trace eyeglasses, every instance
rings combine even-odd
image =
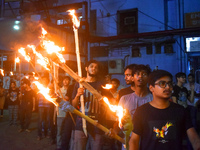
[[[171,89],[173,86],[173,82],[160,81],[156,83],[154,84],[156,85],[158,85],[162,88],[164,88],[168,85]]]

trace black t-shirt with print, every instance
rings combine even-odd
[[[133,132],[141,136],[140,146],[140,150],[182,150],[182,140],[187,130],[188,129],[192,127],[190,117],[185,108],[177,104],[171,102],[169,107],[165,109],[158,109],[152,106],[148,103],[145,104],[138,108],[135,113],[133,117],[133,121],[134,127]]]
[[[9,94],[8,105],[19,105],[19,90],[17,87],[15,90],[11,89],[9,89],[9,93],[7,94]]]
[[[180,87],[176,85],[173,87],[173,91],[172,96],[174,96],[178,99],[177,100],[183,101],[187,101],[187,99],[189,96],[189,94],[187,88],[183,87]]]
[[[172,96],[176,97],[177,101],[177,103],[185,107],[186,109],[187,105],[187,101],[189,96],[189,92],[188,92],[187,88],[183,87],[180,87],[176,85],[173,87],[173,91]]]
[[[91,92],[86,89],[85,88],[84,94],[85,112],[86,115],[93,119],[97,121],[101,124],[104,124],[105,119],[105,115],[106,111],[105,103],[101,101],[101,102],[98,101]],[[109,92],[108,92],[102,88],[103,82],[101,81],[97,81],[95,82],[88,82],[91,86],[101,94],[104,96],[108,97]],[[103,133],[101,130],[87,122],[87,130],[90,130],[90,132],[99,133]],[[75,129],[78,130],[82,130],[82,118],[78,116],[77,117],[76,121],[76,125]],[[76,95],[78,87],[79,87],[79,83],[76,83],[74,87],[73,93],[72,95],[72,99],[74,99]],[[79,105],[78,108],[81,112],[81,104],[79,101]]]

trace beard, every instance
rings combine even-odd
[[[91,77],[96,77],[98,75],[89,73],[87,74]]]

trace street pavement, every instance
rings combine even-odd
[[[37,113],[33,113],[31,121],[30,128],[28,128],[32,131],[29,133],[24,131],[20,133],[18,131],[20,128],[20,126],[9,126],[8,110],[4,110],[4,114],[3,118],[0,118],[0,150],[54,150],[56,149],[56,145],[51,145],[51,139],[47,138],[43,138],[42,140],[38,141],[37,138],[37,121],[38,115]]]

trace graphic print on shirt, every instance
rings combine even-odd
[[[183,102],[186,102],[187,100],[187,94],[184,92],[180,91],[179,94],[179,100]]]
[[[156,134],[156,137],[159,138],[164,138],[165,136],[165,134],[166,136],[169,130],[169,127],[173,126],[173,124],[169,122],[168,124],[168,122],[160,129],[159,129],[155,127],[154,126],[153,130]]]
[[[17,100],[17,96],[18,96],[17,92],[13,91],[10,93],[10,100],[14,102],[15,101]]]
[[[163,144],[168,142],[170,141],[174,141],[177,137],[177,128],[176,121],[172,120],[155,120],[153,121],[149,121],[149,126],[147,130],[150,129],[149,131],[149,135],[151,135],[152,142],[153,141],[157,141],[155,142],[161,143]]]
[[[100,106],[98,101],[99,100],[95,98],[92,94],[91,92],[86,89],[85,90],[84,98],[85,106],[85,114],[89,116],[91,118],[95,119],[98,115],[99,113],[100,115]],[[81,111],[81,108],[80,109]]]

